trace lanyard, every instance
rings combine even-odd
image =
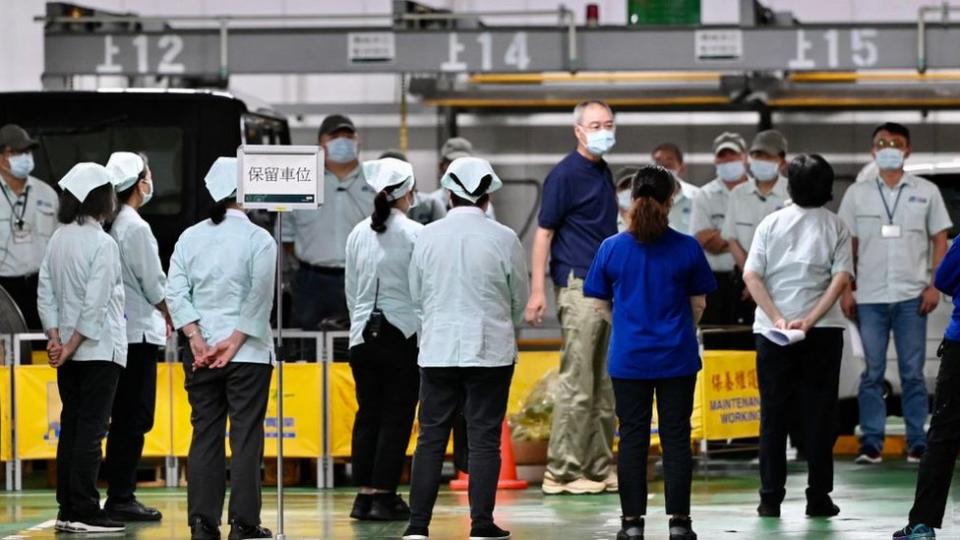
[[[879,179],[877,179],[878,190],[888,218],[888,223],[892,225],[893,223],[893,218],[899,203],[905,184],[901,183],[892,210],[891,209],[888,204],[885,196],[882,190],[881,184]]]
[[[23,195],[23,205],[18,216],[16,210],[16,206],[19,202],[20,196],[17,196],[15,200],[12,201],[7,193],[7,186],[3,184],[0,188],[3,192],[5,198],[10,206],[12,215],[15,219],[16,227],[21,230],[24,228],[24,218],[29,198],[30,186],[25,187]]]

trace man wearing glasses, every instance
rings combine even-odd
[[[858,398],[862,436],[857,464],[881,463],[886,417],[884,381],[889,334],[893,331],[902,386],[901,400],[906,429],[909,462],[918,462],[927,448],[924,426],[928,413],[928,400],[923,371],[925,361],[927,315],[937,307],[940,297],[931,280],[947,249],[947,231],[952,224],[940,192],[933,183],[906,173],[902,167],[911,150],[909,129],[899,124],[886,122],[873,131],[873,156],[879,173],[855,184],[847,190],[838,213],[852,231],[857,273],[853,291],[848,290],[841,301],[845,315],[858,323],[866,358],[866,367],[861,379]]]
[[[574,131],[578,146],[553,168],[545,180],[542,201],[532,255],[532,289],[525,316],[528,324],[541,324],[546,305],[545,278],[549,254],[549,273],[555,286],[558,317],[562,328],[563,342],[559,382],[548,453],[548,462],[542,489],[545,494],[586,494],[617,490],[616,473],[611,469],[614,426],[612,384],[607,371],[606,354],[610,328],[595,309],[595,302],[583,296],[583,282],[597,250],[604,239],[617,233],[618,208],[611,172],[603,157],[615,145],[614,113],[605,102],[585,100],[574,108]]]

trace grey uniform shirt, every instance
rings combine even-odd
[[[780,176],[769,193],[763,195],[757,186],[756,179],[750,178],[747,182],[736,187],[730,193],[725,221],[721,233],[724,239],[731,240],[736,239],[745,252],[749,252],[756,228],[766,216],[784,207],[789,197],[787,191],[787,179]]]
[[[112,237],[104,232],[100,224],[89,219],[82,224],[71,223],[58,229],[51,238],[40,268],[38,290],[38,309],[44,330],[58,329],[62,343],[69,341],[75,331],[86,337],[69,361],[111,361],[122,366],[126,365],[127,343],[123,311],[124,296],[119,249]]]
[[[148,343],[161,346],[166,343],[166,325],[162,313],[155,306],[163,301],[166,277],[163,271],[158,251],[158,245],[149,225],[136,210],[124,204],[111,228],[110,234],[117,243],[120,251],[125,297],[125,309],[127,342],[131,344]]]
[[[856,299],[858,303],[893,303],[917,298],[930,283],[930,237],[951,227],[952,223],[937,185],[925,179],[905,173],[900,182],[892,189],[878,178],[855,183],[847,190],[838,212],[858,242],[857,282]],[[900,236],[896,238],[883,238],[881,228],[891,222],[887,209],[892,213],[892,223],[900,228]]]
[[[722,231],[724,224],[730,193],[722,179],[717,178],[702,187],[693,202],[690,223],[690,234],[694,236],[703,230],[715,230]],[[731,253],[716,254],[705,252],[709,265],[714,272],[732,272],[735,266],[734,259]]]
[[[341,180],[327,169],[324,178],[324,204],[318,210],[300,210],[292,212],[283,222],[283,242],[294,242],[295,256],[301,261],[314,266],[344,268],[347,238],[356,225],[371,215],[376,194],[363,178],[362,168],[358,167]]]
[[[23,191],[17,196],[2,178],[0,178],[0,246],[0,277],[12,277],[36,274],[39,270],[48,243],[57,226],[58,196],[55,190],[43,181],[33,177],[28,177]],[[21,228],[19,220],[23,221]]]
[[[826,291],[834,276],[843,272],[853,275],[853,258],[850,231],[838,216],[824,208],[807,208],[791,205],[765,217],[756,229],[744,270],[759,274],[774,303],[787,321],[802,319],[811,311]],[[845,328],[846,321],[837,302],[814,326],[819,327]],[[759,306],[755,312],[754,333],[760,333],[773,328],[773,322]]]
[[[674,196],[673,202],[668,217],[670,226],[679,232],[686,234],[692,234],[691,231],[690,223],[694,200],[701,189],[678,178],[681,188],[680,192]]]

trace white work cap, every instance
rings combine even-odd
[[[454,160],[450,165],[441,180],[441,185],[457,196],[475,203],[485,194],[493,193],[502,187],[502,182],[496,174],[488,161],[475,157],[462,157]]]
[[[68,191],[72,194],[82,203],[91,191],[103,185],[116,183],[115,177],[103,166],[99,164],[91,162],[82,162],[74,165],[58,183],[61,189]]]
[[[238,166],[236,157],[219,157],[210,168],[204,179],[206,187],[211,196],[215,202],[219,202],[232,196],[236,192],[238,184]]]
[[[363,163],[363,174],[366,182],[378,193],[392,187],[395,188],[387,193],[387,201],[393,201],[399,199],[412,190],[415,184],[414,172],[411,164],[399,159],[387,157]]]
[[[133,186],[139,178],[145,167],[142,157],[135,153],[129,152],[114,152],[111,155],[105,167],[116,177],[115,183],[117,192],[122,192]]]

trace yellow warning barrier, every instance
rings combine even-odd
[[[11,430],[12,422],[10,404],[11,406],[10,367],[6,366],[0,366],[0,461],[10,461],[12,458],[12,435]]]

